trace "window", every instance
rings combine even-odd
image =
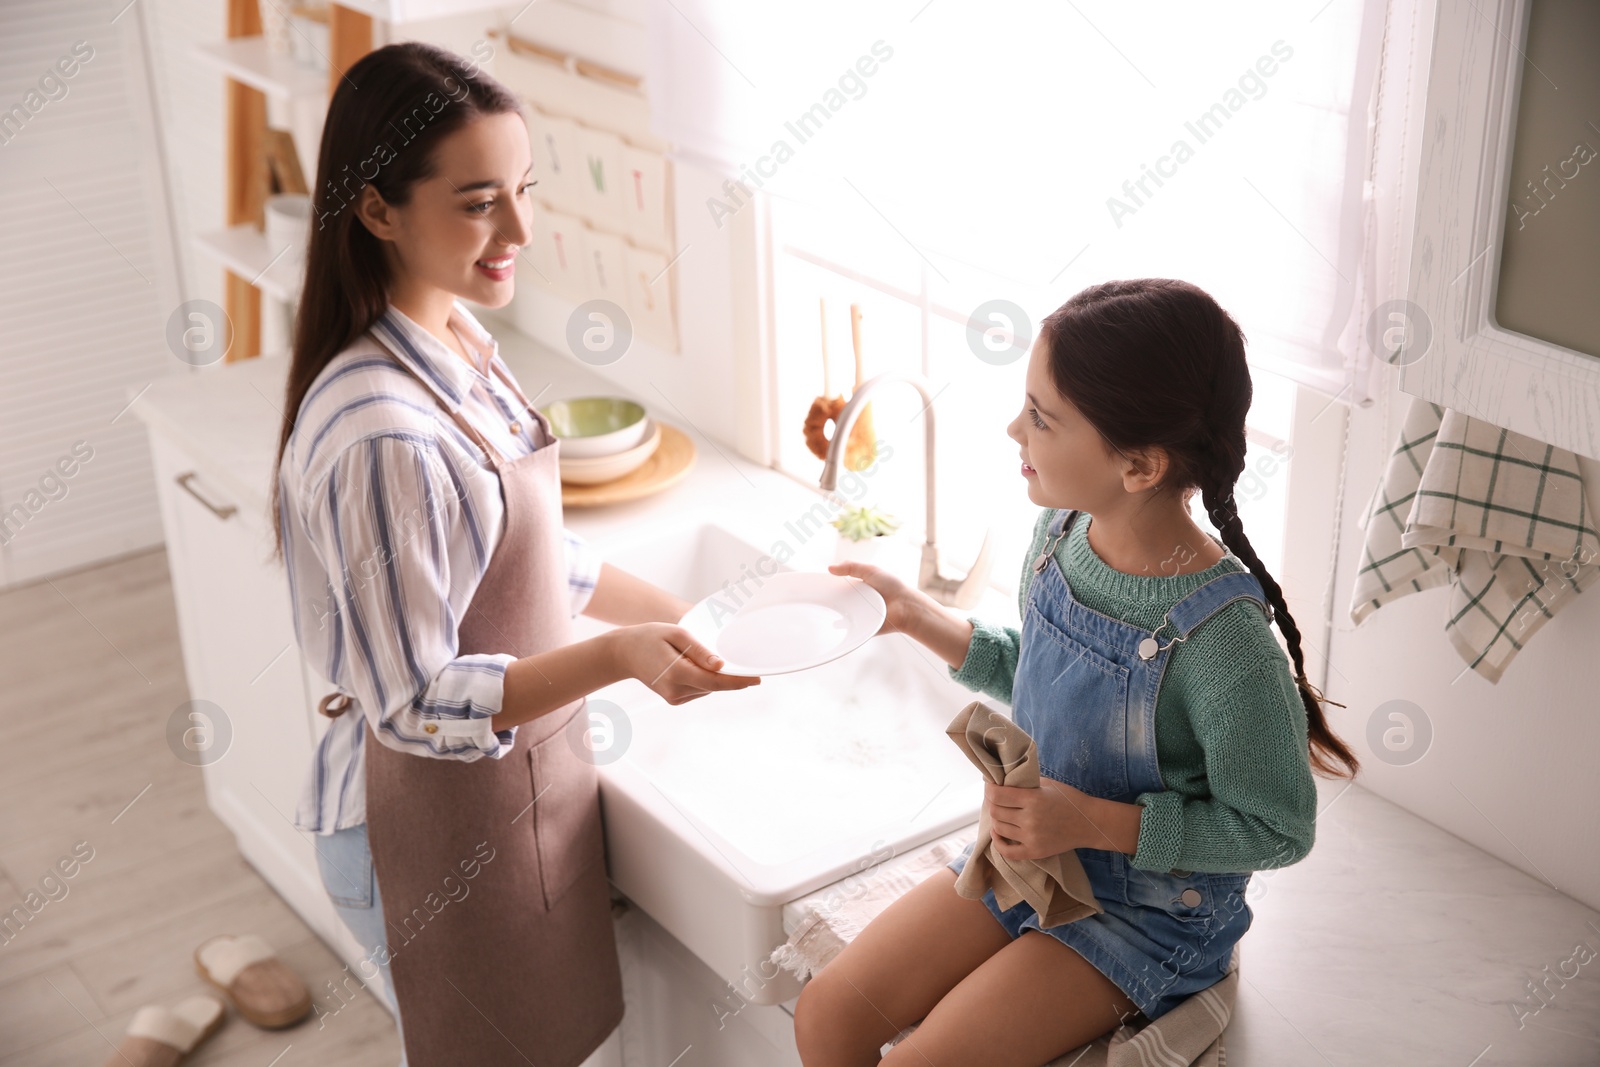
[[[772,204],[775,373],[779,418],[774,449],[779,468],[813,484],[822,465],[804,443],[802,425],[813,399],[823,392],[823,306],[831,393],[847,395],[855,384],[850,305],[860,306],[864,378],[891,371],[923,375],[935,392],[939,486],[938,541],[953,572],[971,566],[987,528],[993,526],[996,554],[992,583],[1013,598],[1037,512],[1017,472],[1017,448],[1004,429],[1022,408],[1026,359],[999,364],[978,358],[967,335],[971,313],[988,295],[1024,291],[1016,282],[947,263],[923,261],[916,250],[858,236],[865,221],[778,199]],[[1254,399],[1248,419],[1248,461],[1235,490],[1246,532],[1270,572],[1281,566],[1294,383],[1259,368],[1253,369]],[[851,500],[890,511],[920,538],[923,525],[924,448],[923,401],[911,387],[889,386],[874,395],[871,410],[875,436],[888,445],[888,457],[861,478]],[[1033,325],[1070,293],[1029,292],[1024,312]],[[1197,495],[1191,507],[1202,529],[1209,529]]]

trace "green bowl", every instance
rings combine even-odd
[[[648,425],[644,407],[634,401],[618,397],[583,397],[555,401],[539,410],[548,418],[566,456],[577,458],[597,458],[623,452],[639,444],[644,438]]]

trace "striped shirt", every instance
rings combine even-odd
[[[479,364],[476,368],[391,305],[373,329],[388,351],[365,335],[331,360],[304,395],[280,468],[282,533],[298,642],[307,661],[352,701],[318,744],[294,819],[298,829],[327,834],[365,822],[365,722],[383,745],[420,756],[468,761],[505,755],[515,739],[515,728],[494,732],[490,717],[500,711],[508,654],[459,654],[457,628],[502,536],[505,513],[498,476],[485,455],[448,415],[456,410],[508,459],[535,451],[536,419],[490,368],[509,374],[488,331],[457,301],[448,323]],[[565,538],[572,615],[581,613],[594,589],[601,561],[569,531]]]

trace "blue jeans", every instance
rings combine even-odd
[[[391,1009],[401,1041],[402,1054],[400,1065],[406,1067],[403,1031],[394,993],[388,958],[387,937],[378,885],[369,845],[366,823],[328,834],[314,834],[316,858],[322,882],[340,918],[362,947],[366,955],[354,976],[364,984],[381,972],[382,982],[378,994]]]

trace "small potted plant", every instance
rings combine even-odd
[[[835,562],[855,561],[870,562],[877,556],[880,545],[899,528],[899,522],[889,515],[871,506],[847,507],[832,523],[839,533]]]

